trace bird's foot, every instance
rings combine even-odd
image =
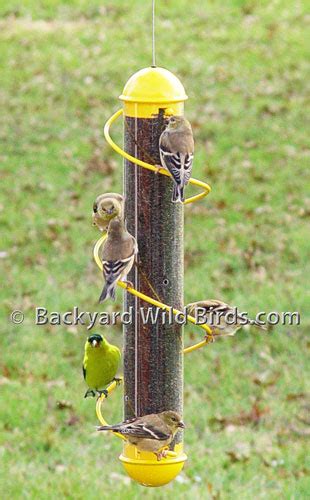
[[[124,281],[122,282],[126,285],[126,289],[130,288],[134,288],[134,286],[132,282],[128,281]]]
[[[164,449],[159,452],[155,453],[156,457],[157,457],[157,461],[161,461],[162,459],[167,457],[168,453],[168,449]]]
[[[206,333],[205,337],[204,337],[206,341],[206,343],[211,343],[215,342],[215,339],[213,334]]]
[[[162,166],[160,165],[155,164],[154,167],[157,169],[154,171],[155,175],[158,175],[160,171],[162,168]]]
[[[95,391],[90,389],[88,389],[85,394],[84,397],[84,398],[91,397],[89,396],[94,397],[96,396],[96,395]]]
[[[114,380],[116,382],[117,386],[121,385],[122,381],[122,378],[120,377],[114,377],[113,381]]]
[[[97,390],[98,398],[99,398],[103,395],[104,395],[106,399],[108,396],[108,391],[105,389],[102,390]]]

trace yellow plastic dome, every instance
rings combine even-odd
[[[126,102],[147,103],[166,103],[183,102],[188,98],[185,92],[183,85],[177,77],[169,71],[163,68],[157,67],[149,67],[140,70],[136,73],[127,81],[120,99]]]
[[[155,487],[160,487],[174,480],[181,471],[187,458],[186,454],[183,451],[183,447],[181,443],[175,446],[175,452],[170,452],[170,456],[159,461],[156,460],[153,453],[147,452],[141,452],[137,453],[137,448],[125,442],[123,454],[119,457],[128,475],[134,480],[144,486]]]

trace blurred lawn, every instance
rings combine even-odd
[[[272,332],[242,331],[236,338],[219,341],[185,360],[185,442],[189,460],[179,480],[159,490],[144,489],[128,480],[117,459],[121,446],[118,440],[95,433],[94,400],[82,400],[85,388],[81,375],[81,362],[86,328],[34,327],[34,309],[37,305],[64,312],[79,304],[80,310],[94,311],[102,279],[92,260],[92,247],[98,235],[89,222],[93,198],[102,191],[121,189],[121,161],[103,140],[102,124],[120,105],[117,99],[125,82],[133,72],[150,64],[150,1],[23,1],[0,2],[1,78],[1,201],[0,205],[2,286],[0,292],[2,316],[1,359],[0,489],[2,498],[78,499],[113,498],[127,499],[144,498],[298,499],[309,498],[309,467],[306,463],[307,411],[307,360],[309,317],[306,310],[306,286],[309,281],[309,239],[307,185],[306,84],[308,80],[306,58],[306,2],[238,0],[208,2],[176,0],[157,2],[157,63],[179,75],[190,97],[185,110],[193,124],[197,150],[194,175],[212,184],[212,193],[205,201],[186,208],[186,301],[209,297],[225,299],[254,314],[258,311],[301,311],[301,327],[276,327]],[[122,418],[120,390],[108,401],[109,421]],[[7,320],[12,309],[24,310],[26,318],[23,324],[15,327]],[[121,329],[108,329],[108,339],[122,345]],[[199,331],[186,328],[185,343],[197,338]],[[67,400],[73,407],[58,410],[56,400]],[[119,291],[116,304],[104,310],[121,309],[122,297]],[[121,126],[115,136],[121,141]]]

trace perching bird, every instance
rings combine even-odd
[[[130,271],[134,263],[135,257],[138,251],[137,243],[134,237],[128,233],[124,226],[124,222],[119,218],[115,218],[109,223],[108,234],[106,241],[104,242],[102,254],[103,274],[105,280],[105,284],[99,299],[99,303],[110,297],[114,300],[116,284],[118,280],[123,280]]]
[[[194,317],[202,324],[207,324],[211,329],[213,336],[233,336],[242,326],[251,325],[266,330],[265,326],[260,324],[254,320],[248,319],[246,314],[239,314],[236,308],[218,300],[206,300],[188,304],[186,307],[187,312]]]
[[[171,173],[174,184],[172,199],[173,202],[184,202],[184,187],[188,182],[191,176],[192,166],[194,154],[194,142],[192,130],[190,123],[182,116],[172,116],[169,120],[167,127],[161,134],[159,142],[159,150],[162,165]]]
[[[97,391],[98,394],[104,393],[107,397],[108,393],[104,388],[114,380],[120,380],[115,377],[118,369],[121,356],[120,351],[117,346],[112,345],[99,334],[92,334],[87,340],[85,344],[85,350],[83,362],[83,375],[88,387],[84,397],[88,397],[90,395],[95,396]]]
[[[157,457],[157,461],[166,456],[167,451],[162,449],[167,447],[172,441],[177,431],[184,428],[185,426],[179,414],[173,411],[164,411],[156,414],[149,414],[144,416],[131,419],[122,423],[110,426],[101,426],[96,429],[99,431],[103,431],[107,430],[121,434],[132,444],[136,446],[139,451],[146,451],[153,452]]]
[[[107,231],[110,220],[117,216],[123,218],[123,196],[117,193],[106,193],[98,196],[95,201],[93,205],[93,212],[92,217],[93,225],[98,227],[101,232]]]

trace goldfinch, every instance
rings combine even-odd
[[[156,414],[149,414],[144,416],[131,419],[122,423],[110,426],[103,426],[97,427],[97,431],[110,431],[122,434],[130,443],[136,446],[139,451],[147,451],[152,452],[157,456],[157,460],[161,460],[167,454],[167,450],[164,450],[172,441],[177,431],[186,427],[184,423],[183,423],[179,414],[173,411],[164,411]]]
[[[108,298],[115,300],[115,289],[118,280],[123,280],[130,271],[134,263],[138,250],[137,243],[134,237],[128,233],[124,226],[124,222],[119,218],[113,218],[109,225],[107,238],[103,245],[102,253],[103,275],[105,280],[105,284],[99,299],[99,304]]]
[[[123,217],[123,196],[117,193],[105,193],[107,194],[102,194],[97,197],[93,205],[93,210],[92,217],[93,225],[98,227],[101,232],[107,231],[109,223],[115,216]]]
[[[254,320],[248,319],[245,314],[239,314],[236,308],[218,300],[206,300],[188,304],[186,307],[187,312],[191,315],[195,317],[197,321],[208,325],[211,329],[214,336],[233,336],[242,326],[251,325],[266,330],[265,326]]]
[[[192,130],[190,123],[182,116],[172,116],[169,120],[167,127],[161,134],[159,142],[159,149],[162,166],[166,168],[171,173],[174,184],[172,199],[173,202],[184,202],[184,187],[188,182],[191,176],[192,166],[194,154],[194,142]]]
[[[115,377],[118,369],[121,356],[120,351],[117,346],[112,345],[99,334],[93,334],[86,339],[83,363],[83,375],[88,387],[84,397],[86,398],[91,395],[95,396],[96,392],[99,394],[104,393],[107,397],[108,393],[104,388],[114,380],[120,380]]]

